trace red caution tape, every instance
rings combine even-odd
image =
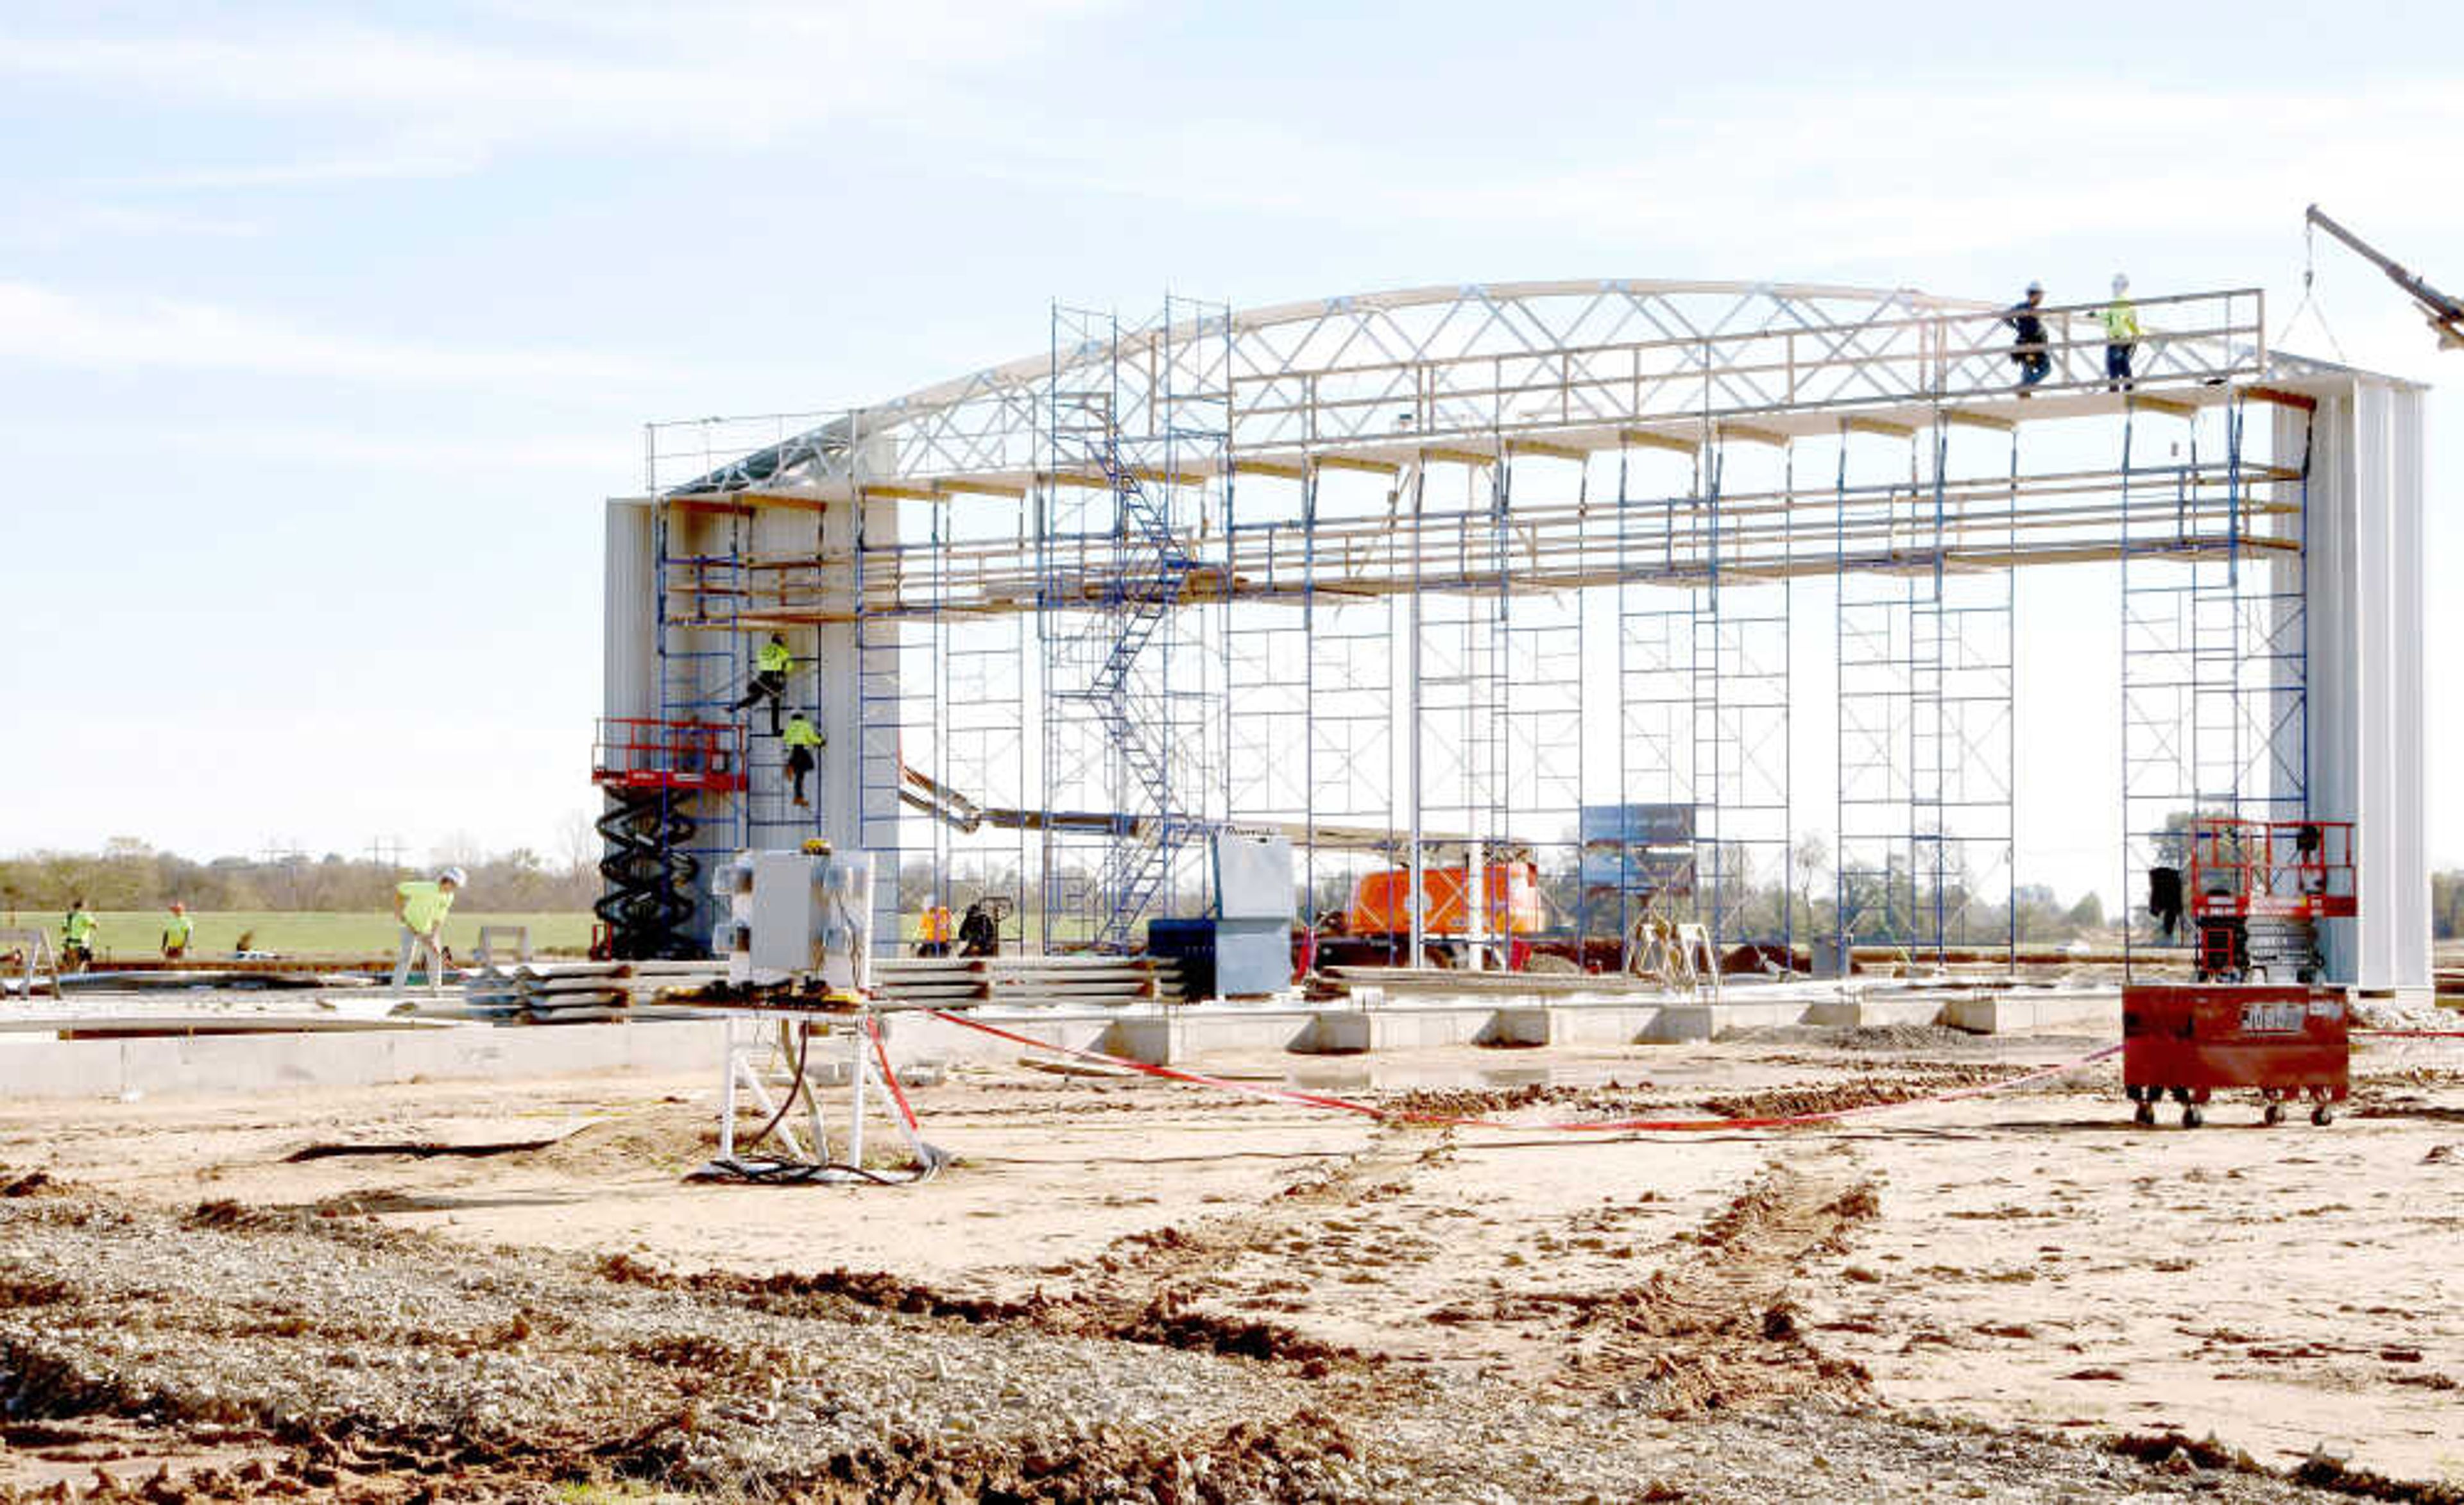
[[[1816,1123],[1925,1104],[1960,1101],[2061,1076],[2122,1053],[2122,1044],[2109,1045],[2068,1062],[1997,1081],[1899,1101],[1776,1117],[1556,1122],[1535,1123],[1401,1111],[1335,1097],[1243,1082],[1041,1040],[946,1011],[931,1011],[930,1016],[1020,1045],[1160,1078],[1259,1099],[1353,1114],[1391,1123],[1511,1130],[1580,1133],[1639,1132],[1705,1132],[1782,1127]]]
[[[869,1014],[864,1018],[864,1026],[870,1038],[882,1076],[905,1123],[911,1130],[920,1130],[920,1125],[887,1055],[883,1033],[876,1016]]]

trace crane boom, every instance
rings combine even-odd
[[[2442,293],[2345,229],[2312,204],[2305,209],[2305,222],[2322,229],[2381,270],[2392,281],[2415,299],[2427,311],[2431,328],[2438,333],[2442,346],[2464,346],[2464,305]]]

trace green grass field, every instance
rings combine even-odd
[[[187,955],[193,958],[228,957],[243,932],[252,933],[251,948],[286,956],[314,957],[392,956],[400,931],[389,912],[192,911],[196,928]],[[593,917],[586,912],[490,913],[456,909],[443,927],[445,944],[462,958],[474,953],[480,925],[526,925],[534,951],[583,954],[587,949]],[[99,958],[127,960],[157,956],[165,915],[161,911],[97,911],[99,928],[96,949]],[[4,920],[8,926],[39,927],[58,946],[60,913],[21,910]]]

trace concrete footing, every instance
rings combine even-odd
[[[705,1065],[716,1071],[723,1030],[718,1020],[689,1019],[539,1028],[468,1027],[418,1030],[376,1030],[89,1040],[14,1039],[0,1045],[0,1099],[133,1098],[181,1094],[246,1094],[292,1089],[431,1080],[543,1077],[615,1071],[669,1070]]]
[[[1005,1031],[1063,1049],[1089,1050],[1151,1064],[1183,1063],[1234,1055],[1384,1053],[1458,1046],[1604,1048],[1709,1040],[1730,1032],[1802,1025],[1841,1027],[1944,1024],[1980,1035],[2062,1029],[2119,1033],[2119,992],[2023,990],[1991,992],[1910,990],[1874,996],[1794,988],[1757,996],[1741,988],[1717,1002],[1625,995],[1539,999],[1519,995],[1343,1004],[1136,1006],[1136,1010],[1021,1010],[981,1015]],[[227,1094],[429,1080],[528,1078],[621,1071],[676,1071],[716,1066],[723,1038],[718,1019],[641,1018],[619,1023],[537,1028],[461,1027],[84,1040],[16,1037],[0,1043],[0,1099],[129,1098],[176,1094]],[[904,1013],[888,1016],[893,1052],[901,1060],[1003,1061],[1017,1058],[1019,1045],[945,1020]]]

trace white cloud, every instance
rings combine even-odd
[[[483,154],[471,150],[422,149],[407,143],[402,148],[343,156],[313,157],[285,162],[192,168],[102,180],[95,186],[121,189],[209,189],[280,187],[344,183],[376,182],[459,177],[480,169],[486,160]]]
[[[1006,131],[979,146],[984,171],[1004,180],[1221,209],[1300,214],[1366,226],[1512,226],[1635,234],[1656,262],[1673,250],[1727,252],[1749,246],[1770,269],[1862,259],[1914,260],[2025,247],[2075,228],[2120,227],[2133,241],[2285,229],[2310,197],[2326,197],[2415,228],[2464,229],[2464,200],[2421,192],[2421,164],[2464,150],[2464,89],[2415,82],[2309,98],[2278,88],[2125,93],[2034,78],[1993,92],[1724,91],[1619,120],[1550,119],[1546,150],[1521,141],[1397,142],[1368,122],[1347,128],[1323,121],[1196,115],[1154,121],[1076,120],[1066,129]],[[2018,121],[2048,122],[2041,131],[2004,128]]]
[[[243,239],[263,236],[266,227],[254,221],[157,207],[96,201],[22,202],[0,215],[0,241],[20,246],[56,247],[117,237],[147,239]]]
[[[0,355],[31,362],[106,370],[155,368],[239,370],[277,375],[419,383],[498,382],[517,383],[603,382],[642,383],[674,373],[655,363],[606,352],[549,347],[476,347],[385,339],[303,327],[227,306],[157,297],[108,297],[67,292],[21,281],[0,281]]]
[[[467,172],[504,151],[680,140],[751,147],[851,118],[963,110],[988,76],[1034,87],[1029,62],[1092,0],[843,0],[830,6],[745,2],[715,6],[612,5],[506,9],[488,29],[519,40],[483,44],[417,28],[270,23],[256,34],[0,35],[0,72],[128,99],[208,104],[239,114],[324,118],[359,125],[331,152],[260,164],[206,164],[147,175],[142,182],[165,187],[261,185]]]

